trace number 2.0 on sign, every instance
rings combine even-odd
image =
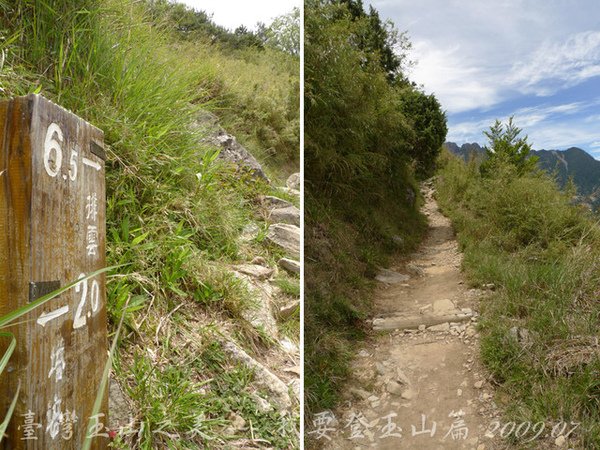
[[[83,327],[87,324],[87,320],[99,310],[100,288],[98,281],[94,279],[85,281],[86,273],[81,273],[78,278],[80,282],[75,285],[75,292],[80,295],[79,302],[74,315],[73,328],[77,329]],[[43,162],[46,173],[52,178],[56,178],[62,171],[64,157],[63,148],[65,141],[63,133],[59,125],[54,122],[48,126],[44,142]],[[67,173],[61,174],[64,180],[76,181],[78,174],[78,158],[80,154],[79,148],[76,144],[70,149],[70,153]],[[69,312],[69,306],[67,305],[44,314],[36,322],[44,327],[50,320],[55,319]],[[87,197],[89,202],[92,198],[95,203],[86,205],[87,213],[87,219],[96,219],[96,193]],[[82,164],[98,171],[102,168],[99,163],[84,157],[81,158]],[[96,256],[95,248],[97,244],[91,246],[94,252],[90,252],[90,242],[87,243],[88,255]],[[84,309],[89,295],[91,310],[84,314]],[[88,242],[90,233],[88,229],[87,236]],[[96,229],[95,225],[90,227]]]

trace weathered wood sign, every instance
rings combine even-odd
[[[105,266],[105,186],[103,132],[75,115],[38,95],[30,95],[0,102],[0,313],[1,316]],[[0,376],[1,415],[5,413],[20,381],[21,385],[18,402],[5,438],[5,449],[80,449],[87,435],[93,437],[92,448],[103,449],[108,445],[106,397],[101,412],[89,422],[107,355],[107,326],[105,278],[103,274],[85,280],[35,310],[10,328],[17,338],[17,347],[5,371]]]

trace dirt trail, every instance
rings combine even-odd
[[[336,411],[334,420],[321,421],[328,424],[330,441],[325,438],[319,439],[326,449],[467,449],[488,450],[496,447],[486,435],[496,415],[491,388],[478,361],[477,307],[479,298],[486,292],[466,287],[460,272],[461,256],[450,222],[439,210],[430,184],[425,184],[422,189],[426,199],[424,213],[429,217],[429,232],[420,249],[407,262],[401,262],[382,274],[382,282],[375,295],[376,317],[373,321],[374,329],[388,329],[374,335],[359,352],[352,366],[352,376],[344,395],[343,406]],[[389,329],[405,323],[414,324],[408,329]],[[458,317],[458,322],[445,322],[443,317]]]

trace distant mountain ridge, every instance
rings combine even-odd
[[[532,154],[539,157],[538,165],[542,170],[555,175],[560,186],[564,187],[571,176],[578,192],[578,202],[588,205],[596,210],[600,210],[600,162],[582,149],[577,147],[571,147],[565,150],[532,150]],[[459,146],[453,142],[447,142],[443,145],[452,153],[467,161],[472,158],[479,159],[486,159],[485,150],[477,143],[466,143]]]

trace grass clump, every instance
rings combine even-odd
[[[494,172],[484,171],[483,177],[475,162],[467,165],[446,152],[440,159],[441,168],[437,180],[437,194],[440,205],[452,220],[458,232],[458,239],[465,255],[463,266],[473,285],[495,284],[497,290],[482,302],[481,355],[498,387],[498,396],[509,419],[516,422],[577,422],[581,424],[570,439],[570,445],[579,448],[596,448],[600,446],[600,408],[597,373],[600,368],[600,353],[598,345],[600,282],[600,233],[597,216],[571,202],[571,194],[561,192],[554,181],[545,174],[534,171],[523,171],[509,161],[496,160]],[[535,441],[530,448],[537,448]]]

